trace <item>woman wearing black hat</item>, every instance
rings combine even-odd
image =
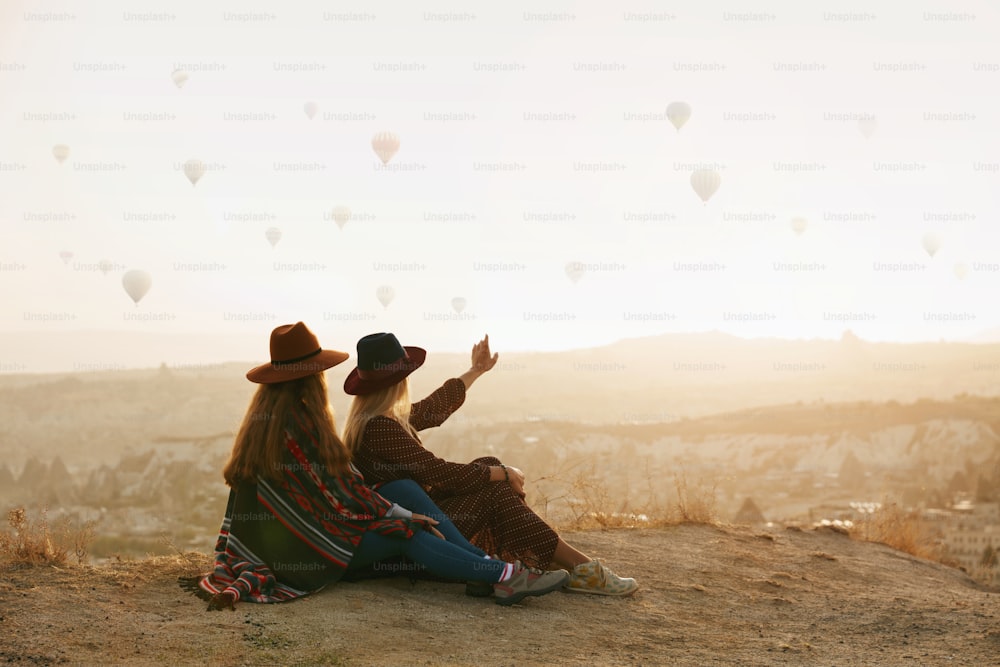
[[[499,604],[514,604],[527,596],[542,595],[563,586],[568,577],[544,573],[521,565],[490,558],[467,542],[450,522],[426,516],[442,513],[414,482],[385,487],[409,498],[409,510],[373,491],[350,462],[350,454],[336,434],[333,415],[329,405],[324,371],[348,359],[346,353],[321,348],[315,335],[301,322],[276,328],[270,337],[271,362],[250,369],[246,378],[261,385],[251,401],[223,474],[231,489],[227,508],[216,546],[214,571],[190,583],[194,591],[210,601],[208,609],[233,608],[237,601],[278,602],[301,597],[341,578],[346,571],[394,557],[407,557],[435,575],[492,586]]]
[[[507,466],[494,457],[477,458],[469,464],[441,460],[422,446],[417,431],[441,425],[465,400],[466,391],[479,376],[493,368],[499,355],[490,353],[488,335],[472,348],[472,367],[458,378],[449,379],[426,399],[410,405],[407,376],[423,364],[427,352],[420,347],[402,346],[391,332],[367,335],[357,343],[358,365],[345,380],[344,391],[355,397],[348,414],[343,439],[353,456],[353,463],[381,494],[405,505],[409,497],[388,486],[396,480],[411,479],[419,483],[465,536],[482,549],[506,559],[516,559],[538,568],[564,568],[572,574],[565,590],[610,595],[629,595],[639,588],[634,579],[619,577],[598,561],[569,545],[524,503],[524,475],[519,469]]]

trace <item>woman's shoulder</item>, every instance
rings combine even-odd
[[[390,416],[378,415],[369,419],[364,430],[363,440],[369,443],[373,441],[380,441],[390,439],[395,441],[404,439],[411,442],[413,438],[404,426]]]
[[[370,418],[367,422],[365,432],[366,434],[372,431],[390,431],[397,430],[405,432],[405,430],[399,422],[391,417],[383,415],[377,415]]]

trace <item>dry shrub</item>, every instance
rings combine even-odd
[[[679,474],[675,474],[674,480],[677,497],[676,508],[680,523],[711,525],[718,525],[718,518],[716,512],[716,495],[717,489],[714,482],[710,488],[700,482],[691,488],[688,483],[686,472],[682,470]]]
[[[22,506],[8,510],[7,516],[8,527],[0,530],[0,561],[19,566],[50,565],[62,566],[67,564],[70,554],[76,558],[77,565],[86,562],[89,547],[94,538],[94,522],[88,521],[82,526],[74,526],[68,517],[63,517],[52,523],[48,521],[47,508],[41,509],[38,519],[31,521],[25,508]]]
[[[937,542],[929,524],[923,519],[918,511],[905,511],[896,503],[883,503],[883,505],[866,519],[856,524],[852,535],[867,541],[881,543],[903,552],[928,560],[941,561],[943,555],[941,547]]]
[[[612,489],[605,478],[598,474],[594,464],[582,471],[575,472],[563,470],[539,479],[548,483],[549,492],[541,491],[529,502],[544,517],[560,527],[574,529],[654,527],[687,523],[717,525],[715,486],[708,487],[702,484],[689,485],[685,472],[674,475],[674,489],[677,497],[670,503],[663,496],[664,484],[648,470],[648,461],[642,503],[631,503],[628,487]]]

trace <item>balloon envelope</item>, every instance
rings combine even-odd
[[[318,105],[315,101],[310,101],[305,104],[303,108],[305,113],[310,120],[314,118],[318,110]]]
[[[793,230],[796,234],[801,235],[806,229],[808,225],[807,219],[802,217],[795,217],[791,219],[791,226]]]
[[[877,128],[878,124],[876,118],[873,117],[869,118],[863,118],[858,121],[858,127],[863,136],[867,139],[871,137]]]
[[[172,80],[178,89],[182,88],[188,79],[189,77],[188,73],[179,69],[174,71],[171,76]]]
[[[152,284],[152,279],[148,272],[141,270],[129,270],[123,276],[122,280],[124,289],[136,304],[147,294]]]
[[[350,220],[351,212],[349,208],[341,205],[334,208],[332,212],[332,216],[338,227],[342,229],[345,224]]]
[[[680,101],[676,101],[669,104],[666,109],[666,116],[678,132],[682,127],[690,118],[692,111],[691,106],[685,102]]]
[[[183,170],[186,176],[193,186],[195,185],[206,172],[206,167],[202,161],[197,159],[191,159],[184,163]]]
[[[943,244],[943,242],[939,235],[933,232],[928,232],[923,236],[922,244],[926,252],[932,257],[933,257]]]
[[[74,254],[73,252],[64,250],[59,253],[60,258],[67,264],[73,258]]]
[[[571,261],[566,264],[565,269],[565,273],[574,284],[578,282],[585,272],[585,267],[580,261]]]
[[[113,264],[110,260],[104,259],[99,261],[99,269],[101,270],[102,274],[106,276],[109,271],[113,269]]]
[[[968,273],[968,266],[964,263],[956,263],[954,267],[954,273],[957,278],[961,280],[965,279]]]
[[[371,142],[373,150],[383,163],[387,165],[397,152],[400,146],[400,141],[397,135],[391,132],[383,131],[374,135]]]
[[[395,292],[391,286],[384,285],[377,288],[376,293],[376,297],[385,309],[394,300]]]
[[[65,161],[69,154],[69,147],[64,144],[58,144],[53,147],[52,152],[55,159],[61,164]]]
[[[715,193],[719,188],[721,184],[721,176],[717,171],[705,169],[700,169],[694,171],[691,175],[690,180],[691,186],[705,204]]]
[[[451,304],[454,310],[458,313],[462,313],[466,306],[466,299],[463,297],[456,297],[451,300]]]
[[[272,246],[273,249],[280,240],[282,236],[282,232],[276,227],[270,227],[265,232],[265,236],[268,241]]]

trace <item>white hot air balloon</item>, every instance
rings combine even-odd
[[[350,209],[345,206],[341,205],[333,208],[332,215],[333,219],[341,230],[349,220],[351,215]]]
[[[685,102],[680,101],[676,101],[669,104],[666,109],[666,115],[668,119],[678,132],[690,118],[692,111],[691,106]]]
[[[721,175],[716,171],[708,169],[698,169],[691,174],[690,181],[692,187],[698,196],[702,199],[703,203],[707,203],[710,198],[716,193],[721,184]]]
[[[314,101],[307,101],[304,106],[303,109],[306,115],[311,121],[315,116],[318,111],[318,104]]]
[[[865,117],[858,120],[858,129],[866,139],[870,139],[876,130],[878,126],[876,118],[872,116],[873,117]]]
[[[568,278],[575,284],[581,279],[585,272],[585,268],[584,264],[578,261],[569,261],[565,267],[565,272]]]
[[[955,264],[953,271],[955,276],[960,280],[964,280],[968,274],[968,268],[967,264],[959,262]]]
[[[791,227],[797,235],[801,235],[806,229],[808,225],[807,219],[803,217],[795,217],[791,219]]]
[[[141,270],[129,270],[123,276],[122,282],[125,290],[137,306],[139,302],[148,292],[152,285],[152,278],[148,272]]]
[[[922,245],[931,258],[936,254],[943,244],[941,237],[937,234],[933,232],[928,232],[923,236]]]
[[[63,144],[60,144],[53,146],[52,153],[55,159],[61,164],[65,161],[69,154],[70,149],[67,145]]]
[[[462,313],[466,306],[466,299],[463,297],[456,297],[451,300],[451,304],[456,313]]]
[[[394,300],[395,292],[392,286],[384,285],[377,288],[376,293],[376,297],[385,309]]]
[[[180,69],[172,71],[171,78],[176,87],[179,89],[183,88],[189,77],[188,73]]]
[[[265,237],[272,246],[273,249],[280,240],[282,236],[282,232],[278,228],[274,227],[269,227],[265,232]]]
[[[105,277],[113,268],[113,263],[109,260],[103,259],[99,261],[98,267]]]
[[[59,253],[60,257],[64,263],[64,264],[68,264],[71,259],[73,258],[74,254],[72,251],[64,250]]]
[[[400,146],[400,141],[398,136],[391,132],[384,131],[378,133],[373,136],[371,143],[373,150],[386,166],[398,151]]]
[[[183,166],[184,173],[194,187],[201,178],[202,178],[206,171],[206,166],[200,159],[189,159]]]

